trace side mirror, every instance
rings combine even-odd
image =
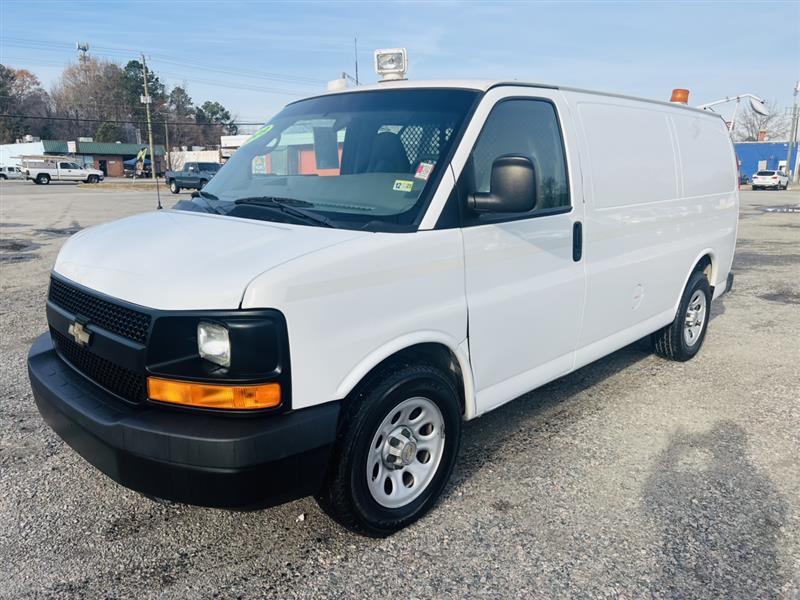
[[[479,212],[527,212],[533,210],[537,204],[536,191],[536,174],[533,164],[529,158],[517,155],[504,155],[496,158],[492,165],[490,181],[490,191],[486,193],[476,193],[469,197],[469,208]]]

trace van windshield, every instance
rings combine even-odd
[[[420,220],[450,151],[479,95],[476,91],[448,89],[414,89],[355,92],[322,96],[291,104],[251,137],[228,161],[193,203],[232,216],[297,223],[296,215],[276,209],[276,202],[319,216],[335,227],[381,230],[414,230]]]

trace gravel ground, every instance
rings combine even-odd
[[[67,185],[36,186],[14,182],[0,185],[0,524],[0,597],[337,597],[456,598],[465,597],[639,597],[800,598],[800,236],[800,213],[777,209],[800,204],[800,192],[743,192],[734,292],[715,303],[705,347],[695,360],[680,365],[653,356],[642,343],[635,344],[467,424],[459,464],[440,504],[424,520],[386,540],[369,540],[341,530],[309,498],[259,512],[241,513],[156,503],[122,488],[85,463],[43,424],[32,401],[24,361],[30,342],[46,328],[43,307],[49,270],[65,237],[76,229],[154,207],[153,193],[129,192],[109,193]]]

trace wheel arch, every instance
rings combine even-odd
[[[401,360],[425,362],[434,364],[452,376],[458,390],[464,418],[468,420],[476,416],[476,411],[473,380],[471,367],[467,353],[461,346],[447,336],[439,332],[430,331],[411,334],[393,340],[376,349],[357,364],[342,381],[338,387],[336,397],[345,398],[363,381],[372,373],[390,361]]]
[[[693,273],[700,271],[706,273],[713,297],[714,289],[718,271],[718,262],[716,252],[710,248],[706,248],[700,252],[692,263],[692,267],[687,272],[683,280],[683,284],[678,292],[673,311],[677,312],[680,302],[689,280]]]

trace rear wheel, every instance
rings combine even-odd
[[[199,181],[199,189],[201,190],[207,185],[208,181],[204,179]]]
[[[655,352],[665,358],[677,361],[687,361],[698,353],[703,343],[709,319],[711,298],[711,289],[705,274],[699,271],[692,274],[686,287],[673,323],[651,335]]]
[[[0,180],[6,180],[7,178],[8,177],[4,174],[0,173]]]
[[[180,192],[180,188],[175,181],[176,180],[170,180],[169,185],[170,190],[172,194],[177,194]]]
[[[36,181],[39,184],[45,185],[49,184],[50,180],[50,176],[46,173],[42,173],[37,176]]]
[[[436,367],[424,364],[406,364],[396,363],[374,374],[349,401],[343,415],[340,435],[332,461],[327,481],[317,500],[325,511],[343,525],[357,532],[378,537],[389,535],[417,520],[433,506],[449,479],[458,452],[461,430],[461,409],[457,391],[451,378]]]

